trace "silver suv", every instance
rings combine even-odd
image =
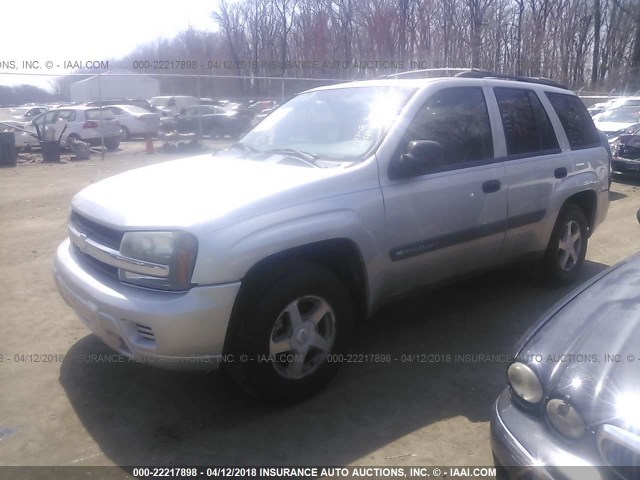
[[[225,152],[169,162],[127,172],[87,187],[73,199],[68,238],[58,248],[54,270],[59,290],[90,330],[123,355],[156,365],[210,369],[220,365],[249,391],[272,401],[294,401],[318,391],[336,372],[355,322],[363,322],[385,302],[420,288],[529,257],[537,258],[550,283],[572,283],[583,264],[589,236],[607,215],[610,157],[584,105],[573,92],[546,84],[487,78],[444,78],[424,80],[389,79],[336,85],[303,92],[284,104]]]

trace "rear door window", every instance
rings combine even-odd
[[[572,150],[595,147],[600,146],[599,136],[596,128],[586,108],[580,99],[574,95],[545,92],[561,122]]]
[[[58,111],[56,120],[61,121],[74,121],[75,119],[75,111],[71,110],[60,110],[62,111]]]
[[[536,93],[532,91],[528,91],[528,95],[535,114],[538,132],[541,151],[559,150],[559,144],[554,130],[547,113]]]
[[[508,155],[536,154],[558,148],[557,140],[547,115],[539,100],[533,91],[525,89],[509,88],[494,88],[500,112],[507,145],[507,151]]]

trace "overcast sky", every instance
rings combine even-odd
[[[210,16],[218,0],[106,0],[98,1],[76,0],[55,1],[49,0],[24,0],[20,2],[12,1],[3,5],[2,24],[0,28],[0,85],[13,85],[21,83],[28,83],[47,86],[47,78],[3,75],[3,72],[17,72],[2,68],[2,62],[15,61],[19,70],[23,61],[39,60],[41,68],[38,73],[63,73],[54,65],[63,65],[63,61],[105,60],[124,56],[140,45],[162,37],[172,37],[191,26],[204,30],[216,30],[215,25]],[[54,67],[48,70],[44,65],[47,60],[53,62]]]

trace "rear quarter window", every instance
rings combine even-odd
[[[553,107],[560,120],[572,150],[595,147],[601,146],[598,132],[586,108],[582,102],[577,96],[550,92],[545,92],[546,95]]]

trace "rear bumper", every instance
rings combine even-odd
[[[110,276],[85,265],[75,256],[68,239],[58,247],[54,263],[54,277],[61,295],[74,310],[86,326],[109,346],[121,354],[134,360],[167,368],[190,369],[213,369],[219,365],[232,308],[241,282],[212,286],[200,286],[183,293],[161,292],[125,285]]]

